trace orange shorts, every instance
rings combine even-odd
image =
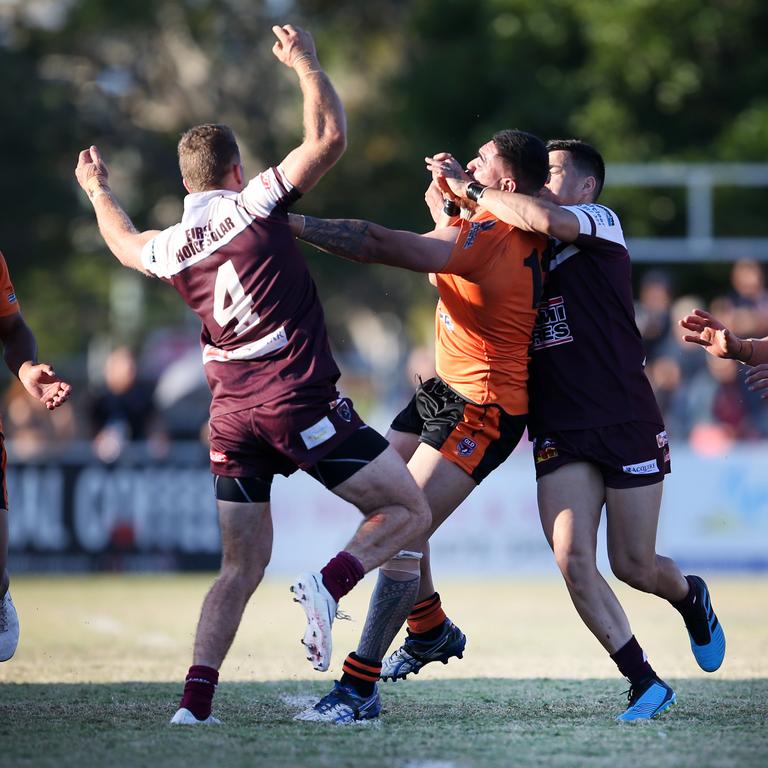
[[[395,418],[391,426],[392,430],[420,435],[420,441],[432,446],[450,461],[463,469],[478,484],[506,460],[520,441],[527,423],[527,415],[511,416],[496,405],[478,405],[467,400],[453,390],[440,379],[436,377],[420,384],[412,400]]]

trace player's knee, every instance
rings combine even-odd
[[[227,583],[230,588],[239,592],[245,596],[250,597],[262,581],[270,558],[267,558],[266,562],[251,560],[244,562],[230,560],[222,563],[220,578]]]
[[[420,493],[414,497],[406,507],[410,513],[409,522],[410,522],[411,534],[414,538],[427,533],[431,527],[433,520],[431,510],[427,501],[423,494]]]
[[[611,563],[612,571],[619,580],[631,587],[640,591],[651,592],[655,589],[656,576],[655,569],[650,567],[641,560],[629,557],[612,559]]]
[[[562,574],[569,586],[578,589],[598,575],[594,554],[590,552],[582,551],[569,548],[561,549],[555,548],[555,554],[556,562]]]

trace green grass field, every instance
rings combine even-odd
[[[336,623],[334,664],[328,673],[316,674],[304,659],[298,640],[303,631],[303,612],[290,601],[286,580],[266,582],[250,603],[241,630],[223,669],[214,711],[226,724],[218,729],[174,729],[166,724],[176,707],[189,659],[194,623],[211,576],[113,576],[107,577],[15,578],[12,589],[22,622],[22,640],[15,659],[0,666],[0,766],[256,766],[343,766],[409,768],[463,768],[491,766],[765,766],[768,762],[768,578],[710,579],[715,605],[728,637],[728,654],[723,668],[712,676],[698,671],[678,615],[658,599],[617,588],[654,667],[678,692],[678,706],[660,720],[635,726],[618,726],[612,719],[622,708],[626,684],[598,645],[580,623],[561,584],[555,579],[443,582],[440,590],[447,611],[470,637],[464,661],[429,666],[417,679],[383,685],[384,716],[377,722],[341,727],[292,722],[292,715],[328,690],[361,626],[371,581],[361,586],[343,602],[354,621]]]

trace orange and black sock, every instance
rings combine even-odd
[[[352,651],[346,658],[343,665],[343,673],[340,682],[344,685],[353,687],[358,694],[367,698],[372,695],[380,674],[382,665],[380,660],[362,658]]]
[[[442,608],[439,593],[435,593],[423,600],[416,603],[407,618],[407,623],[409,634],[416,637],[420,640],[433,640],[441,634],[443,625],[447,617]]]

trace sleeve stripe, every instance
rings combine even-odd
[[[582,209],[583,216],[584,215],[590,223],[591,229],[590,235],[595,236],[597,230],[597,226],[595,221],[593,217],[588,213]]]

